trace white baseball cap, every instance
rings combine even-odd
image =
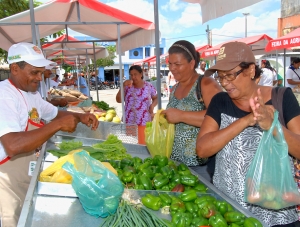
[[[46,59],[45,58],[40,48],[34,44],[22,42],[13,45],[9,48],[8,52],[8,56],[7,60],[9,64],[11,64],[17,62],[24,61],[33,66],[38,67],[44,67],[50,65],[56,65],[56,63],[48,60]]]

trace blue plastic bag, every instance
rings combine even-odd
[[[300,194],[298,191],[297,185],[294,180],[293,168],[291,158],[288,154],[288,146],[285,140],[283,131],[278,119],[278,113],[277,110],[274,114],[274,119],[269,131],[264,131],[256,153],[247,173],[245,181],[245,201],[249,203],[258,205],[265,208],[277,210],[299,204],[300,202]]]
[[[115,213],[118,207],[124,188],[121,182],[117,176],[106,168],[102,163],[88,155],[88,154],[85,150],[74,154],[74,166],[69,162],[65,163],[63,167],[73,178],[72,182],[72,186],[76,193],[85,211],[89,214],[94,216],[103,218]]]

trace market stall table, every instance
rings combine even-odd
[[[26,197],[19,221],[18,227],[22,227],[59,226],[63,226],[82,227],[86,226],[90,227],[94,226],[98,226],[103,222],[103,218],[98,218],[91,216],[84,211],[78,198],[76,197],[66,196],[63,188],[60,193],[59,190],[51,194],[59,193],[63,196],[49,195],[52,193],[46,193],[40,188],[38,179],[40,173],[43,169],[44,165],[49,161],[54,161],[53,156],[46,152],[49,149],[54,149],[57,143],[68,140],[79,140],[83,142],[83,146],[90,146],[96,143],[103,142],[103,140],[61,135],[56,134],[48,140],[47,144],[43,146],[40,156],[37,162],[35,171],[34,171]],[[224,200],[231,204],[235,209],[248,217],[253,217],[254,215],[240,206],[237,202],[231,199],[221,192],[202,176],[191,170],[193,174],[198,176],[199,180],[203,182],[208,188],[208,192],[218,199]],[[133,156],[137,156],[143,159],[150,156],[149,152],[145,146],[123,143],[128,153]],[[132,190],[133,192],[137,190]]]

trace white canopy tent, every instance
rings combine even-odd
[[[263,0],[232,0],[228,1],[222,0],[181,0],[183,1],[191,3],[196,3],[200,4],[201,8],[202,18],[202,23],[204,23],[208,21],[225,15],[238,10],[262,1]]]

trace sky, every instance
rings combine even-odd
[[[208,25],[212,32],[212,46],[216,45],[225,41],[245,37],[245,17],[242,13],[250,13],[247,17],[247,37],[261,34],[265,34],[273,38],[277,38],[277,22],[280,15],[281,0],[265,0],[253,5],[207,22],[202,25],[201,10],[200,4],[196,3],[189,3],[179,0],[158,0],[159,8],[159,28],[161,35],[161,37],[166,39],[166,47],[168,48],[175,42],[179,40],[187,40],[193,43],[196,47],[207,44],[206,30]],[[154,22],[154,0],[101,0],[101,2],[150,21]],[[74,36],[79,35],[78,33],[71,31],[69,35]],[[39,0],[39,2],[47,2],[50,0]]]

